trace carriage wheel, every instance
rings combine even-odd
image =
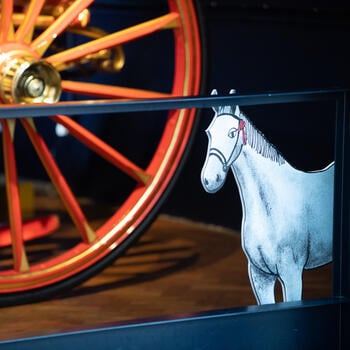
[[[151,222],[171,185],[182,161],[191,135],[195,118],[195,109],[171,111],[157,120],[162,126],[156,141],[152,140],[152,150],[144,165],[137,164],[124,148],[112,145],[84,125],[84,117],[72,118],[66,115],[53,115],[46,118],[6,119],[1,120],[4,173],[8,219],[3,222],[0,229],[0,303],[5,304],[25,302],[44,298],[65,288],[69,288],[92,276],[114,260],[140,235]],[[19,1],[1,0],[0,35],[0,96],[2,104],[33,103],[41,102],[54,103],[61,98],[117,98],[141,98],[194,95],[199,93],[201,73],[201,53],[199,33],[194,5],[189,0],[168,0],[161,13],[109,34],[99,30],[89,28],[88,23],[94,14],[92,0],[61,1],[55,0],[43,0]],[[122,174],[132,186],[113,207],[106,218],[94,220],[100,208],[95,202],[80,198],[51,149],[52,135],[48,138],[44,132],[48,122],[64,127],[69,136],[108,164],[111,173]],[[169,44],[172,48],[172,61],[166,63],[170,68],[171,84],[163,90],[155,91],[146,87],[124,87],[109,83],[94,82],[95,76],[85,78],[81,71],[88,72],[94,69],[110,78],[123,73],[123,67],[128,65],[128,57],[124,53],[128,44],[135,45],[141,40],[149,40],[158,35],[169,36]],[[17,144],[21,132],[26,138],[60,200],[61,205],[49,207],[46,197],[41,208],[42,198],[35,197],[34,217],[24,219],[21,191],[21,169],[23,149],[19,152]],[[125,187],[122,182],[120,189],[111,189],[112,193],[125,193]],[[72,47],[61,49],[62,42],[75,42]],[[44,121],[44,129],[39,125]],[[90,220],[90,210],[93,214]]]

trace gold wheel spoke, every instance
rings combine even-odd
[[[45,29],[54,23],[55,19],[57,19],[53,16],[47,15],[38,15],[35,19],[35,23],[33,24],[35,28],[40,28]],[[12,17],[13,22],[15,27],[19,27],[23,22],[26,16],[26,14],[22,13],[14,13]],[[34,33],[28,33],[28,37],[33,35],[32,34]],[[24,42],[27,42],[26,38]],[[34,1],[35,3],[35,0],[31,0]],[[29,40],[28,45],[30,42]]]
[[[124,44],[128,42],[142,37],[166,28],[173,27],[178,18],[178,13],[170,13],[165,15],[142,23],[128,28],[89,42],[88,43],[79,45],[72,48],[53,55],[47,58],[47,61],[53,65],[78,59],[101,50]]]
[[[13,8],[13,0],[1,0],[1,10],[0,17],[1,15],[0,32],[0,43],[8,42],[9,41],[13,40],[14,31],[13,26],[12,18]]]
[[[147,90],[131,88],[101,84],[91,83],[86,82],[70,81],[64,80],[61,82],[61,86],[64,91],[74,93],[92,96],[106,98],[128,98],[132,99],[137,98],[162,98],[174,96],[170,94],[163,93]]]
[[[67,128],[72,135],[106,160],[127,174],[138,182],[144,184],[146,184],[150,178],[150,175],[133,163],[128,159],[85,128],[70,118],[66,116],[60,115],[51,117],[51,119]]]
[[[39,133],[37,133],[33,119],[21,119],[21,122],[25,129],[45,169],[56,189],[69,214],[82,237],[83,241],[87,243],[91,242],[97,237],[89,225],[77,201],[70,188],[58,167],[45,142]]]
[[[15,125],[15,120],[8,119],[10,120],[1,120],[3,139],[3,147],[4,161],[5,175],[8,210],[9,223],[11,234],[12,245],[14,261],[14,270],[22,272],[27,271],[29,267],[24,247],[23,236],[22,218],[18,184],[17,171],[13,141]]]
[[[37,18],[39,15],[45,1],[46,0],[31,0],[31,1],[17,30],[15,34],[15,40],[18,42],[23,42],[27,43],[27,44],[31,42]]]
[[[31,48],[37,51],[41,55],[43,55],[54,40],[58,36],[78,17],[80,13],[88,7],[94,0],[76,0],[67,8],[65,12],[55,20],[55,22],[51,25],[32,42]]]

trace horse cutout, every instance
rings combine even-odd
[[[239,106],[222,106],[213,108],[215,114],[206,132],[208,139],[207,155],[201,174],[201,181],[204,188],[208,193],[215,193],[222,187],[231,168],[239,190],[243,214],[241,232],[242,247],[247,257],[250,282],[258,304],[275,303],[275,284],[277,280],[281,283],[284,301],[294,301],[302,299],[302,270],[316,268],[332,261],[332,236],[334,163],[319,171],[305,172],[292,167],[280,153],[248,119],[240,110]],[[217,94],[215,89],[211,94]]]

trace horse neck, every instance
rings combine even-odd
[[[258,153],[256,149],[252,148],[248,143],[242,147],[240,155],[233,163],[231,167],[240,191],[240,195],[246,198],[249,197],[254,198],[261,195],[262,188],[268,188],[273,185],[273,181],[274,176],[284,176],[284,172],[289,171],[290,165],[285,161],[281,162],[281,160],[277,161]]]

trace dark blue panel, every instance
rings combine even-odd
[[[204,349],[208,350],[243,349],[270,349],[285,349],[338,349],[340,345],[339,340],[341,301],[326,300],[328,301],[290,303],[247,308],[239,310],[217,312],[191,316],[180,319],[153,321],[78,332],[38,338],[27,339],[0,343],[0,348],[12,350],[34,350],[82,349],[87,350],[98,349],[103,350],[128,349],[164,349],[171,350]]]
[[[346,350],[350,349],[350,334],[349,330],[350,326],[350,305],[349,303],[342,305],[342,317],[341,322],[342,320],[341,337],[341,348],[342,350]]]

